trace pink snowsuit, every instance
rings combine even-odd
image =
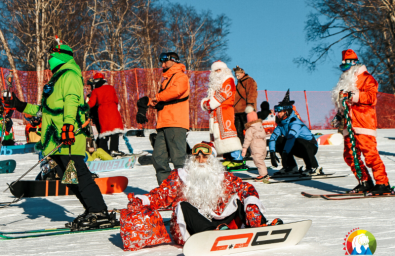
[[[264,161],[267,152],[266,147],[266,135],[265,130],[262,125],[262,121],[263,120],[259,119],[245,124],[246,132],[244,141],[243,148],[247,148],[250,147],[251,151],[251,155],[253,159],[254,163],[258,169],[259,175],[264,176],[268,174],[266,165]]]

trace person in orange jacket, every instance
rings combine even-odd
[[[353,50],[349,49],[342,52],[342,63],[340,67],[343,72],[336,87],[332,90],[332,99],[338,111],[338,115],[342,118],[344,111],[342,104],[343,99],[346,97],[350,115],[352,128],[355,136],[357,154],[359,158],[363,154],[365,159],[365,163],[359,159],[362,175],[362,177],[358,185],[348,193],[361,193],[366,192],[373,195],[380,194],[391,193],[391,190],[385,167],[380,157],[377,149],[376,132],[377,123],[375,106],[377,102],[378,83],[374,78],[367,70],[365,65],[360,65],[356,54]],[[358,179],[352,152],[352,147],[349,134],[347,128],[347,123],[345,120],[343,133],[344,137],[344,159]],[[366,166],[372,169],[376,185],[374,185]]]
[[[159,59],[162,64],[163,71],[162,75],[164,79],[158,92],[152,100],[146,96],[140,99],[137,104],[139,108],[136,118],[138,123],[143,123],[148,120],[145,116],[148,106],[155,108],[158,112],[157,128],[157,135],[154,147],[153,156],[153,165],[156,171],[157,180],[159,185],[168,177],[171,171],[169,164],[169,157],[171,158],[175,169],[183,167],[186,159],[186,146],[187,148],[186,134],[189,129],[189,95],[190,89],[188,76],[184,73],[186,69],[185,65],[181,64],[178,54],[171,52],[161,54]]]

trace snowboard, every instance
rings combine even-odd
[[[286,224],[253,228],[225,230],[206,231],[192,235],[186,242],[183,248],[183,252],[185,256],[193,256],[208,255],[212,256],[221,255],[226,255],[234,253],[250,252],[251,251],[268,249],[281,248],[295,245],[300,242],[305,235],[312,224],[312,220],[307,220]]]
[[[10,173],[14,172],[14,171],[16,167],[16,161],[11,159],[9,160],[4,160],[0,161],[0,174],[3,173]]]
[[[50,180],[38,181],[20,180],[11,187],[11,192],[15,197],[19,197],[23,195],[23,197],[39,197],[56,196],[60,196],[75,195],[66,185],[61,183],[61,180]],[[94,180],[98,186],[102,194],[107,194],[120,193],[124,191],[128,185],[128,181],[127,177],[121,176],[117,176],[113,177],[97,178]]]
[[[35,148],[35,143],[32,143],[28,144],[20,145],[6,146],[2,146],[1,149],[0,155],[10,155],[21,154],[30,153],[34,153],[35,151],[34,146]]]
[[[136,161],[136,157],[134,156],[129,156],[131,157],[127,157],[113,160],[101,161],[87,161],[86,163],[91,172],[96,173],[112,171],[120,170],[131,169],[134,167]]]

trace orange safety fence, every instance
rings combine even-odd
[[[141,128],[150,129],[155,129],[156,123],[156,110],[149,109],[147,113],[148,123],[141,126],[136,122],[137,106],[137,100],[146,95],[153,98],[158,91],[160,86],[162,69],[136,69],[124,71],[101,71],[105,76],[109,84],[113,85],[117,92],[121,109],[120,111],[125,127],[131,129],[137,129]],[[312,129],[333,129],[330,123],[335,114],[334,106],[331,101],[331,92],[327,91],[290,91],[290,99],[295,101],[295,106],[300,115],[303,122]],[[209,125],[209,115],[201,109],[200,102],[206,95],[210,71],[187,71],[190,83],[190,126],[191,130],[197,130],[208,129]],[[48,82],[51,76],[49,69],[41,72],[31,71],[17,71],[17,76],[14,74],[14,82],[11,91],[15,92],[23,100],[30,103],[38,104],[40,100],[44,84]],[[395,95],[383,93],[378,93],[378,101],[376,106],[378,122],[378,128],[395,128]],[[271,109],[283,99],[285,92],[281,91],[271,91],[263,90],[258,92],[258,112],[260,109],[260,103],[268,99]],[[1,68],[1,75],[0,82],[1,88],[5,88],[5,79],[9,73],[8,69]],[[19,123],[14,126],[14,134],[24,136],[24,126]],[[98,71],[83,71],[84,84],[90,78]],[[13,118],[19,119],[23,120],[23,116],[19,113],[15,111]]]

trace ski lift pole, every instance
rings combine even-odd
[[[12,189],[12,186],[15,184],[25,176],[37,166],[44,161],[50,156],[58,150],[63,144],[63,142],[62,142],[59,144],[50,152],[40,160],[32,167],[27,171],[19,178],[14,182],[7,187],[8,188],[4,190],[3,193],[7,191],[8,189]],[[90,121],[90,119],[88,119],[80,128],[75,131],[75,134],[77,134],[77,133],[88,125]]]

